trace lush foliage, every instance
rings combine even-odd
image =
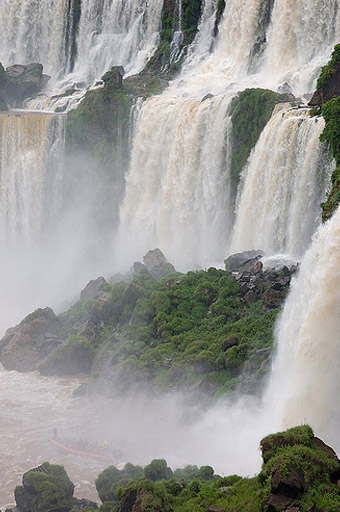
[[[317,83],[317,90],[320,90],[321,88],[329,77],[333,74],[337,66],[340,62],[340,44],[339,44],[334,47],[334,49],[330,60],[326,65],[322,67],[320,76],[319,77]]]
[[[73,484],[68,477],[63,466],[56,465],[52,465],[46,462],[43,465],[46,472],[42,472],[33,470],[25,474],[24,479],[24,487],[18,486],[15,490],[15,495],[17,501],[20,497],[24,492],[33,512],[44,512],[51,510],[57,506],[69,509],[74,504],[73,493]]]
[[[307,425],[301,426],[267,437],[260,442],[265,460],[259,475],[253,478],[242,478],[235,475],[219,477],[210,466],[188,466],[183,469],[176,469],[172,475],[165,461],[152,461],[150,465],[162,462],[163,468],[168,468],[169,474],[160,473],[151,481],[146,478],[146,470],[129,464],[122,470],[111,467],[104,471],[97,479],[96,486],[103,502],[102,512],[118,512],[131,509],[134,500],[139,497],[142,511],[163,512],[167,510],[175,512],[205,512],[209,506],[219,506],[227,512],[259,512],[266,509],[271,489],[273,470],[278,467],[283,478],[288,475],[291,467],[299,471],[306,483],[306,490],[295,498],[290,505],[303,512],[311,511],[318,512],[340,512],[340,495],[336,483],[340,467],[339,461],[333,452],[315,438],[312,429]],[[139,476],[133,478],[134,471]]]
[[[68,364],[73,354],[80,360],[79,354],[88,354],[86,361],[93,361],[90,385],[104,387],[107,393],[124,392],[137,383],[163,390],[184,387],[192,387],[198,383],[203,386],[201,390],[216,396],[234,389],[246,361],[251,362],[251,373],[258,382],[263,372],[263,362],[268,359],[273,340],[273,327],[278,308],[268,309],[260,299],[268,286],[263,280],[259,293],[250,305],[244,299],[239,285],[226,271],[211,268],[206,271],[189,272],[185,275],[174,273],[172,265],[164,264],[163,271],[166,275],[157,279],[144,268],[131,279],[112,284],[104,284],[102,288],[105,298],[87,302],[78,301],[61,320],[65,338],[69,336],[69,342],[61,347],[46,364],[49,369],[55,362]],[[84,315],[92,321],[79,330]]]
[[[230,110],[233,127],[233,135],[231,165],[231,176],[235,187],[238,182],[240,172],[246,163],[251,151],[254,147],[263,129],[271,117],[274,107],[279,101],[287,101],[291,98],[287,96],[278,94],[270,90],[258,89],[247,89],[239,93],[233,100]]]
[[[325,120],[326,125],[324,130],[320,137],[321,141],[325,141],[329,143],[331,148],[332,154],[336,162],[336,167],[332,175],[331,182],[331,188],[328,194],[327,199],[322,205],[322,212],[323,220],[330,218],[340,202],[340,97],[329,101],[322,106],[322,114]],[[340,44],[338,48],[340,53]]]

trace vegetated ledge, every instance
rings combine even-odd
[[[293,269],[284,268],[279,271],[263,271],[260,251],[243,253],[226,259],[227,270],[210,269],[182,274],[178,273],[159,250],[155,249],[144,256],[144,264],[136,262],[128,276],[117,276],[109,283],[102,278],[91,281],[82,292],[79,301],[63,314],[56,316],[50,308],[40,309],[28,316],[16,327],[8,330],[0,343],[0,361],[8,370],[29,371],[38,369],[44,375],[74,375],[82,373],[90,376],[89,390],[112,396],[129,392],[137,386],[150,391],[181,389],[217,397],[240,386],[242,391],[253,393],[260,389],[263,377],[269,368],[275,318],[286,295]]]
[[[261,442],[263,462],[261,472],[253,478],[242,478],[236,475],[222,477],[215,474],[211,466],[198,467],[193,465],[180,469],[172,470],[164,459],[154,459],[145,468],[128,463],[121,469],[111,466],[104,470],[96,480],[96,487],[102,503],[99,510],[103,512],[274,512],[282,511],[291,512],[340,512],[340,491],[339,486],[340,462],[333,449],[316,437],[309,425],[302,425],[264,438]],[[16,512],[75,512],[79,510],[90,512],[98,509],[97,504],[84,500],[78,500],[73,497],[73,485],[67,476],[63,467],[45,463],[23,475],[23,486],[16,487],[15,496],[17,505]],[[10,509],[6,512],[14,512]]]
[[[319,140],[326,142],[330,145],[332,153],[336,163],[336,167],[331,176],[331,186],[325,202],[321,204],[323,221],[329,219],[337,208],[340,202],[340,44],[335,46],[332,56],[328,64],[322,68],[320,76],[317,83],[317,89],[309,103],[312,107],[319,107],[312,112],[315,114],[320,114],[324,117],[326,125],[324,130]]]
[[[230,108],[231,121],[233,126],[232,139],[231,166],[231,178],[233,186],[236,190],[240,174],[246,163],[252,150],[255,146],[259,138],[262,131],[268,122],[272,115],[275,105],[282,102],[293,102],[297,100],[292,94],[282,94],[276,93],[270,90],[258,88],[252,88],[240,92],[233,99]]]

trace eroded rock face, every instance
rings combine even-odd
[[[320,89],[315,92],[312,98],[309,103],[310,106],[320,106],[332,99],[340,96],[340,63],[335,68],[334,72],[328,77]]]
[[[0,361],[7,370],[16,370],[22,372],[36,370],[39,366],[61,343],[59,336],[60,332],[60,321],[49,307],[44,309],[40,309],[29,315],[17,326],[8,330],[0,342]]]
[[[21,101],[37,94],[45,87],[50,77],[43,74],[43,65],[38,63],[33,63],[26,66],[18,64],[6,68],[7,82],[7,95],[12,100],[17,100]]]

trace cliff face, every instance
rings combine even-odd
[[[340,62],[335,67],[333,71],[328,77],[320,88],[316,90],[312,98],[309,103],[310,106],[320,106],[324,104],[330,100],[336,98],[340,95]]]

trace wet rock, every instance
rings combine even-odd
[[[74,485],[68,477],[63,467],[45,463],[25,473],[22,480],[22,486],[15,487],[15,496],[18,512],[69,512],[73,504],[77,501],[73,497]]]
[[[227,351],[230,348],[239,344],[239,340],[232,336],[228,338],[222,342],[222,349],[223,351]]]
[[[244,265],[251,260],[253,265],[258,259],[264,255],[263,251],[259,250],[252,250],[250,251],[246,251],[239,253],[234,254],[230,256],[224,261],[226,271],[233,272],[238,270],[241,265]]]
[[[175,272],[175,269],[172,264],[169,263],[160,249],[156,248],[156,249],[148,251],[143,258],[143,260],[147,269],[156,279],[160,279],[162,277],[167,273]]]
[[[309,103],[310,106],[321,106],[328,101],[332,99],[340,96],[340,64],[336,64],[334,71],[326,80],[320,89],[315,92],[312,98]]]
[[[6,68],[7,81],[6,92],[9,99],[13,101],[17,100],[21,101],[25,99],[33,96],[40,92],[46,85],[50,77],[43,74],[43,65],[38,63],[33,63],[28,65],[23,65],[17,64]]]
[[[86,302],[94,299],[98,297],[102,292],[101,287],[106,284],[107,284],[106,280],[102,277],[98,277],[97,279],[89,281],[85,288],[81,291],[80,298],[81,302]]]
[[[271,493],[277,494],[288,497],[294,498],[303,493],[307,487],[302,470],[297,469],[285,460],[285,456],[282,456],[276,464],[272,472],[271,481]]]
[[[263,300],[266,306],[270,308],[275,308],[280,306],[282,302],[282,299],[281,292],[277,290],[273,289],[269,289],[264,292],[263,296]]]
[[[53,311],[49,308],[39,309],[29,315],[17,326],[8,330],[0,342],[0,360],[6,369],[11,370],[16,370],[22,372],[36,370],[43,361],[44,361],[59,347],[62,342],[59,338],[60,334],[61,326],[60,320],[56,317]]]

